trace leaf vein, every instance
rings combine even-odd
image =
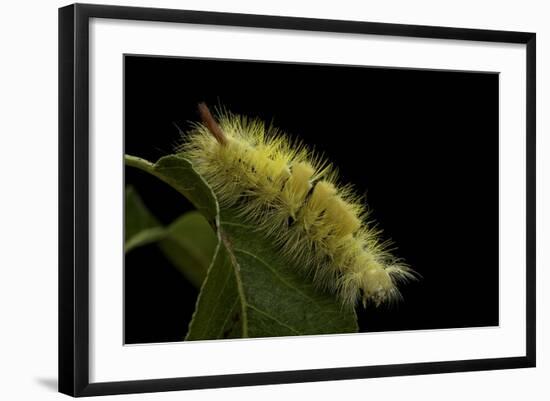
[[[256,259],[270,270],[276,278],[277,278],[284,284],[288,287],[294,290],[301,295],[309,300],[315,305],[319,307],[318,302],[314,299],[310,297],[300,289],[290,283],[282,277],[281,277],[279,273],[274,269],[266,262],[262,259],[256,255],[243,249],[239,248],[234,248],[234,251],[246,254],[247,255]]]
[[[264,311],[250,304],[247,304],[249,308],[250,308],[270,319],[280,325],[290,330],[294,333],[298,335],[302,335],[302,333],[298,331],[284,323],[280,321],[271,315]]]
[[[215,315],[214,311],[218,308],[218,306],[222,304],[219,300],[221,297],[228,283],[231,276],[231,271],[228,271],[228,273],[224,283],[218,295],[215,303],[213,304],[215,305],[205,326],[205,332],[210,325]]]
[[[220,330],[216,337],[216,338],[220,338],[223,332],[225,327],[228,320],[231,316],[234,308],[235,308],[235,306],[239,300],[239,297],[235,297],[235,299],[225,319],[222,325],[221,326]]]

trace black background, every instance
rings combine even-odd
[[[441,71],[154,57],[125,56],[125,152],[154,161],[172,151],[180,136],[176,125],[185,131],[191,121],[197,121],[197,102],[206,101],[211,107],[220,104],[235,112],[263,118],[320,150],[339,168],[343,181],[353,183],[359,192],[367,194],[367,201],[386,238],[391,238],[398,248],[395,253],[406,260],[423,278],[401,288],[405,300],[393,308],[358,308],[361,331],[384,331],[470,327],[498,325],[498,74]],[[130,251],[125,260],[125,343],[179,341],[185,336],[197,293],[153,245]],[[191,207],[183,197],[156,179],[134,169],[126,168],[126,183],[135,186],[148,208],[166,225]]]

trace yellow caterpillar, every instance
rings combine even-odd
[[[205,104],[199,104],[202,123],[195,124],[177,151],[192,162],[195,168],[208,182],[219,200],[221,208],[232,208],[246,221],[276,243],[283,255],[296,263],[318,288],[335,293],[344,305],[353,306],[360,300],[365,307],[369,302],[379,305],[384,302],[393,302],[401,297],[396,284],[415,278],[415,274],[409,267],[391,255],[387,249],[389,244],[379,241],[380,232],[367,224],[368,214],[363,199],[355,194],[350,185],[339,185],[336,170],[325,160],[298,141],[291,139],[277,129],[258,120],[223,112],[218,113],[216,122]]]

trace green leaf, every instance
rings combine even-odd
[[[212,228],[202,214],[196,211],[185,213],[167,227],[163,227],[147,208],[133,187],[127,186],[126,191],[125,210],[126,214],[125,223],[125,253],[140,246],[157,242],[165,255],[192,284],[199,288],[203,282],[214,254],[217,238]]]
[[[171,186],[183,195],[205,216],[207,220],[212,221],[217,218],[219,211],[217,202],[212,191],[204,179],[194,171],[190,162],[176,155],[167,156],[162,158],[154,164],[144,159],[135,156],[125,155],[125,163],[130,166],[138,168],[155,176]]]
[[[132,250],[138,247],[149,244],[154,243],[160,240],[165,237],[166,233],[165,229],[162,227],[154,227],[156,228],[145,229],[133,236],[125,242],[124,248],[125,254]]]
[[[308,279],[299,274],[299,267],[290,265],[278,252],[272,240],[262,237],[253,227],[243,223],[231,210],[220,210],[214,194],[206,182],[192,167],[190,162],[176,154],[162,158],[154,164],[132,156],[126,156],[127,164],[146,171],[172,186],[190,200],[201,213],[216,227],[217,243],[215,254],[200,292],[195,311],[186,340],[199,340],[228,338],[323,334],[357,332],[356,314],[352,308],[344,309],[334,296],[316,289]]]
[[[213,229],[203,215],[196,211],[192,211],[184,214],[171,224],[168,228],[166,234],[163,239],[159,244],[164,253],[168,258],[192,284],[199,288],[204,280],[213,257],[215,250],[218,241]]]
[[[145,206],[133,187],[127,186],[125,193],[125,243],[124,248],[126,253],[139,246],[145,245],[159,240],[165,235],[165,231],[154,217]]]

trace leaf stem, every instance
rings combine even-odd
[[[138,168],[142,170],[151,174],[154,174],[153,168],[154,164],[142,158],[126,154],[124,156],[125,164],[132,167]]]

